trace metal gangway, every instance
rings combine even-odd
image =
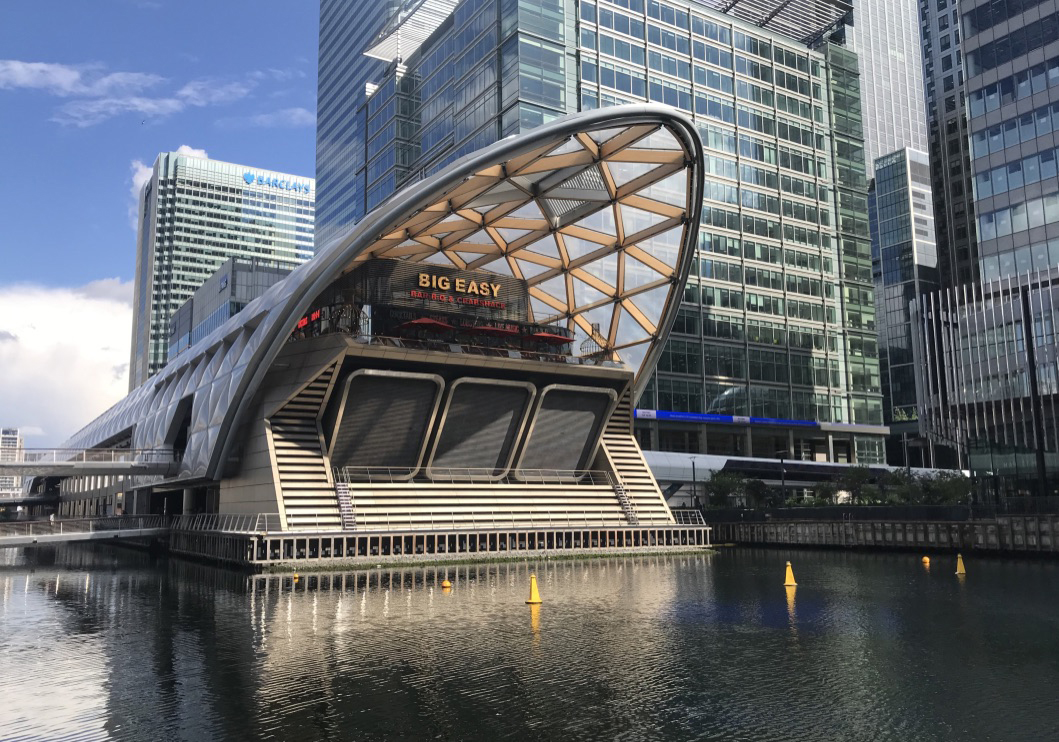
[[[180,462],[180,454],[172,450],[164,449],[99,448],[77,449],[53,448],[49,449],[23,449],[11,460],[0,460],[0,476],[80,476],[103,475],[175,475]]]
[[[167,534],[171,527],[165,515],[130,515],[98,518],[0,522],[0,547],[17,547],[70,542],[152,537]]]

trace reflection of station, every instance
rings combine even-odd
[[[175,357],[162,371],[72,438],[65,446],[156,448],[183,453],[176,476],[129,478],[121,483],[127,512],[268,514],[281,530],[302,532],[523,530],[597,527],[616,534],[616,546],[670,544],[671,537],[614,530],[671,528],[677,526],[632,434],[632,409],[668,334],[690,265],[702,201],[702,151],[695,130],[683,117],[663,107],[634,106],[575,115],[484,149],[394,197],[215,330]],[[70,515],[115,484],[70,480],[62,482],[62,512]],[[705,528],[688,528],[673,544],[705,542]],[[566,538],[530,542],[562,549]],[[585,545],[608,546],[610,537],[596,535]]]

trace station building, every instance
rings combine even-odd
[[[632,412],[674,321],[697,241],[703,187],[703,153],[697,131],[685,117],[668,107],[637,104],[573,115],[492,145],[399,192],[213,331],[170,360],[158,373],[66,442],[64,448],[124,447],[175,452],[179,463],[165,476],[69,478],[60,483],[62,514],[79,515],[102,500],[129,513],[267,514],[284,530],[436,529],[561,524],[671,525],[675,522],[633,436]]]

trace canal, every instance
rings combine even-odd
[[[1059,562],[969,559],[967,578],[956,578],[954,558],[935,555],[928,570],[916,555],[767,550],[725,550],[709,555],[652,557],[303,575],[296,584],[284,576],[255,577],[103,545],[0,552],[0,740],[204,740],[531,739],[554,740],[1045,740],[1059,733]],[[538,610],[526,605],[531,567],[537,574],[544,603]],[[785,561],[791,558],[799,585],[792,593],[782,586]],[[449,592],[438,586],[446,575],[454,585]]]

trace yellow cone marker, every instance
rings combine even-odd
[[[962,557],[962,554],[957,554],[957,565],[955,575],[966,575],[966,571]]]
[[[542,602],[538,589],[537,580],[535,574],[531,574],[530,579],[530,595],[526,603],[532,605],[540,605]]]
[[[786,572],[784,586],[791,587],[798,586],[794,578],[791,562],[787,560],[786,565]]]

